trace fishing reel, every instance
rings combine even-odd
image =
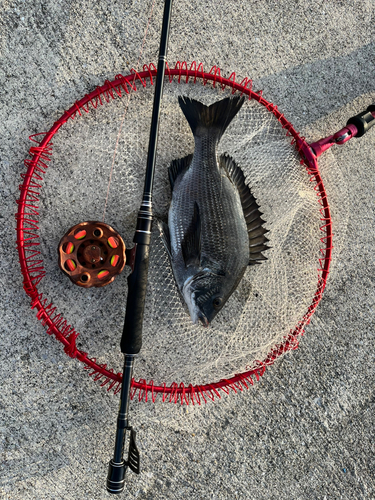
[[[126,248],[123,240],[119,234],[110,226],[101,222],[90,221],[80,223],[70,228],[60,241],[58,246],[59,264],[60,269],[68,276],[73,283],[84,288],[97,287],[102,287],[112,282],[118,274],[122,272],[126,262]]]

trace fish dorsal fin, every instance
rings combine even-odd
[[[244,102],[245,98],[240,96],[228,97],[207,106],[200,102],[181,95],[178,99],[180,107],[184,114],[190,126],[192,131],[195,136],[201,136],[209,133],[215,136],[218,142],[224,132],[240,109]]]
[[[219,157],[219,165],[226,173],[228,177],[238,190],[248,230],[250,257],[249,264],[255,264],[268,259],[260,253],[270,248],[266,244],[269,240],[264,235],[269,231],[262,226],[265,222],[261,217],[262,214],[257,203],[248,186],[245,182],[245,177],[241,169],[229,155],[224,154]]]
[[[168,169],[169,178],[171,187],[173,191],[173,189],[176,179],[186,171],[189,167],[191,163],[194,154],[190,154],[182,158],[173,160],[170,165]]]
[[[201,258],[201,223],[198,204],[195,201],[194,206],[194,212],[193,217],[189,226],[181,243],[182,254],[186,268],[190,266],[200,266]]]

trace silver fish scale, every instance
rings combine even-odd
[[[191,165],[185,173],[177,178],[174,186],[169,214],[169,224],[173,266],[176,280],[180,289],[188,278],[200,271],[195,267],[190,266],[186,269],[182,254],[181,244],[193,218],[195,201],[198,205],[201,222],[201,260],[204,267],[210,269],[213,263],[226,273],[227,288],[228,293],[237,285],[243,274],[249,261],[249,238],[238,191],[226,174],[219,166],[217,158],[217,137],[208,134],[201,137],[195,137],[195,150]]]

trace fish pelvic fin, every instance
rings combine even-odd
[[[190,154],[182,158],[178,159],[172,161],[168,169],[169,179],[171,187],[172,191],[177,178],[181,175],[183,175],[190,165],[194,154]]]
[[[162,222],[158,221],[158,226],[160,234],[160,236],[167,251],[170,261],[172,262],[171,242],[170,241],[170,233],[168,225],[164,222]]]
[[[219,165],[226,173],[231,182],[236,186],[239,194],[244,215],[247,226],[249,241],[249,249],[250,253],[249,264],[258,264],[263,260],[268,260],[262,253],[270,248],[266,244],[269,240],[265,235],[269,231],[262,226],[265,222],[261,217],[262,213],[259,209],[259,206],[249,187],[245,181],[245,177],[241,169],[229,155],[224,154],[219,157]]]
[[[199,136],[205,135],[209,132],[217,136],[217,143],[229,125],[244,103],[245,97],[238,96],[225,98],[208,106],[200,102],[181,95],[178,99],[180,107],[184,114],[189,124],[194,135]]]
[[[186,268],[190,266],[200,266],[201,258],[201,223],[198,204],[195,201],[194,206],[194,212],[193,217],[189,226],[181,243],[182,254]]]

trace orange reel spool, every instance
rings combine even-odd
[[[70,228],[60,241],[58,246],[59,264],[60,269],[68,276],[73,283],[79,286],[87,288],[94,287],[102,287],[112,282],[118,274],[122,272],[126,262],[126,257],[125,253],[126,249],[124,242],[119,233],[110,226],[101,222],[89,221],[80,223]]]

